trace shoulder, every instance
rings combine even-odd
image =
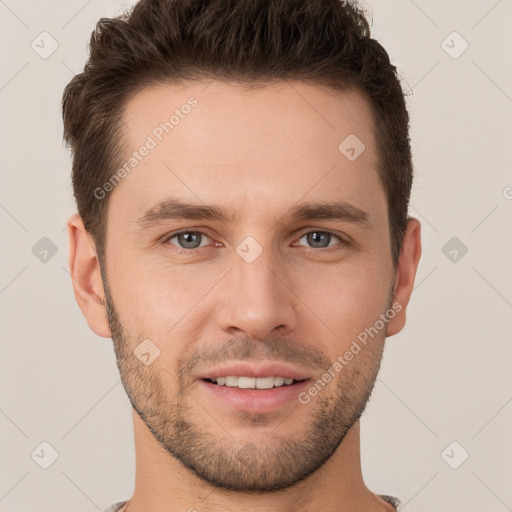
[[[397,498],[393,496],[387,495],[383,495],[379,494],[378,496],[395,507],[398,511],[398,507],[401,505],[401,501]]]
[[[121,501],[113,504],[103,511],[104,512],[118,512],[126,502],[127,501]]]

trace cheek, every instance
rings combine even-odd
[[[308,317],[331,337],[336,345],[341,347],[351,343],[364,330],[374,325],[380,314],[385,312],[386,308],[391,276],[386,274],[386,270],[377,266],[350,266],[341,267],[324,273],[315,271],[315,278],[304,280],[301,288],[296,292],[307,306]]]
[[[199,268],[199,266],[171,264],[161,259],[154,261],[150,258],[130,261],[124,256],[124,265],[119,265],[109,280],[115,305],[123,325],[127,327],[133,335],[149,337],[162,342],[176,338],[179,332],[191,328],[190,323],[200,312],[199,304],[207,304],[208,291],[214,288],[219,278],[226,270],[219,267]]]

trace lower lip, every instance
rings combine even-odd
[[[300,403],[298,399],[299,394],[309,385],[309,379],[291,384],[264,390],[244,389],[222,385],[218,385],[213,383],[208,380],[200,380],[199,385],[201,389],[218,400],[225,403],[230,407],[245,412],[270,412],[295,401]]]

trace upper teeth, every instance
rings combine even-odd
[[[273,387],[278,387],[291,384],[295,381],[291,378],[277,377],[270,377],[258,378],[239,376],[228,376],[224,377],[219,377],[211,380],[220,385],[224,385],[232,387],[237,387],[245,389],[251,388],[264,389],[269,389]]]

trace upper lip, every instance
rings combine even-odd
[[[286,364],[275,362],[260,363],[258,364],[246,362],[237,362],[235,363],[222,365],[214,368],[200,375],[199,379],[214,379],[218,377],[235,376],[244,376],[256,378],[261,378],[275,376],[287,378],[291,378],[295,380],[304,380],[310,378],[305,372],[292,366]]]

